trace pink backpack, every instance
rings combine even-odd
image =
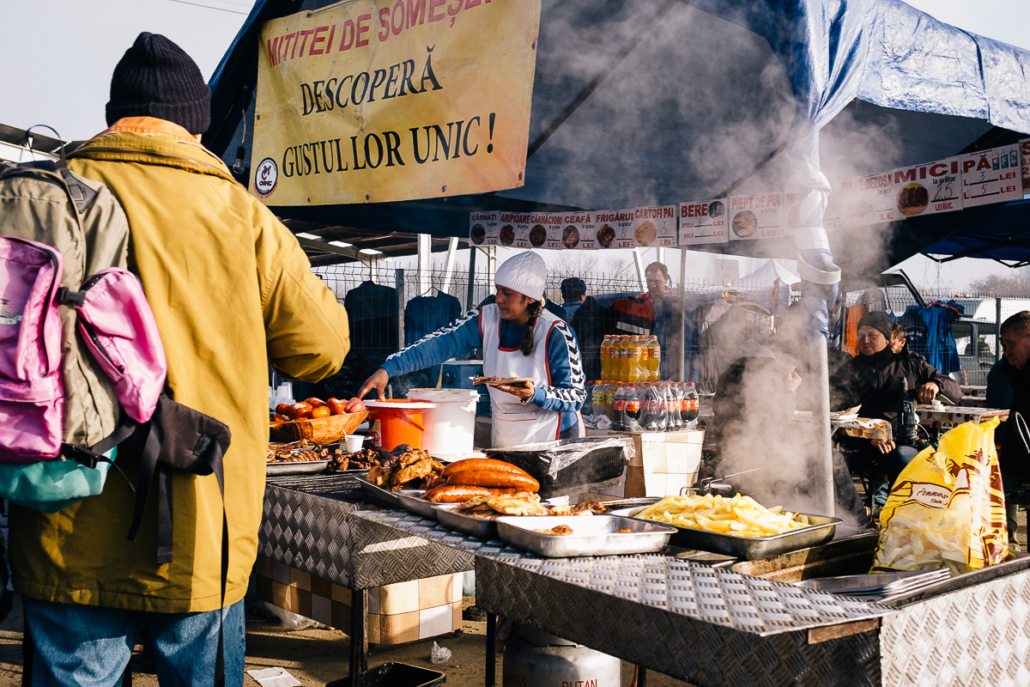
[[[138,424],[149,422],[164,388],[167,368],[162,342],[139,280],[131,272],[118,268],[108,268],[89,278],[76,293],[59,286],[63,271],[63,257],[58,250],[37,241],[0,236],[0,343],[0,463],[29,463],[56,459],[62,452],[62,432],[64,416],[64,390],[61,374],[62,333],[59,307],[67,306],[75,309],[77,332],[99,366],[106,375],[125,414]]]
[[[117,200],[103,186],[76,176],[65,168],[38,163],[0,173],[0,316],[0,496],[18,503],[50,512],[100,491],[119,444],[153,416],[165,385],[167,366],[160,336],[139,280],[124,267],[129,228]]]

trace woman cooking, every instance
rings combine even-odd
[[[489,387],[492,415],[492,443],[494,448],[582,436],[582,423],[578,412],[585,399],[584,376],[577,342],[568,325],[543,307],[546,269],[543,259],[536,253],[526,251],[506,261],[498,269],[495,277],[496,301],[469,312],[466,316],[392,355],[363,385],[358,395],[361,399],[374,388],[381,399],[390,377],[430,367],[477,348],[483,349],[484,376],[501,378],[520,377],[538,381]]]

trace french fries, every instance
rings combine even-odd
[[[807,520],[804,516],[782,511],[782,507],[766,508],[749,497],[738,494],[730,499],[719,495],[696,496],[669,496],[637,513],[634,517],[685,528],[696,529],[749,538],[772,536],[808,526]]]

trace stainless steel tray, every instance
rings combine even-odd
[[[356,479],[361,487],[369,497],[373,501],[388,508],[397,509],[401,508],[400,498],[397,492],[382,488],[373,484],[366,479],[367,475],[367,470],[365,474],[357,476]]]
[[[437,520],[437,514],[436,504],[419,498],[426,490],[420,490],[404,489],[391,492],[396,495],[402,508],[408,511],[432,520]]]
[[[316,473],[324,471],[330,462],[329,460],[322,460],[318,461],[288,462],[266,462],[266,474],[274,476],[279,475],[304,474]]]
[[[546,557],[571,557],[645,553],[658,551],[668,544],[670,536],[675,532],[675,528],[660,524],[631,518],[608,515],[588,516],[501,516],[496,520],[499,537],[506,542]],[[573,535],[551,535],[532,531],[536,529],[549,529],[562,524],[567,525],[573,529]],[[631,533],[614,534],[617,529],[631,528]]]
[[[757,538],[747,538],[689,528],[671,526],[675,531],[669,543],[675,546],[713,552],[748,560],[762,559],[800,549],[816,546],[829,541],[833,538],[836,526],[843,521],[837,518],[807,514],[801,514],[806,516],[813,525],[781,534]],[[633,518],[643,508],[631,508],[613,511],[611,515],[615,515]],[[653,522],[647,520],[641,522]]]
[[[444,526],[481,539],[498,539],[498,534],[496,520],[499,516],[489,519],[481,519],[454,512],[458,504],[436,504],[436,519]]]
[[[951,576],[945,568],[937,570],[924,570],[852,575],[826,578],[813,578],[794,583],[797,587],[832,593],[850,595],[878,595],[885,596],[912,590],[947,579]]]

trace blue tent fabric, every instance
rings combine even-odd
[[[1024,75],[1030,63],[1030,52],[948,26],[898,0],[688,0],[670,6],[665,0],[605,0],[602,11],[588,0],[542,0],[542,16],[529,138],[540,143],[527,162],[525,186],[486,194],[411,202],[348,206],[347,225],[372,231],[397,230],[463,236],[469,212],[482,209],[589,209],[671,203],[714,196],[744,177],[784,143],[793,157],[818,171],[819,153],[842,143],[853,122],[906,133],[869,151],[868,173],[955,155],[975,144],[995,125],[1016,132],[1030,133],[1030,84]],[[268,19],[330,5],[332,0],[258,0],[213,76],[212,126],[204,140],[231,164],[241,144],[248,160],[253,132],[253,100],[260,26]],[[980,209],[905,220],[906,235],[916,233],[920,240],[892,247],[891,260],[900,260],[935,243],[934,252],[990,248],[990,242],[962,241],[960,235],[984,233],[984,223],[963,220],[989,211]],[[741,254],[795,257],[792,240],[737,240],[698,249]],[[792,167],[781,154],[751,176],[751,190],[781,188]],[[338,225],[339,206],[276,208],[283,217]],[[833,256],[822,248],[801,246],[807,264],[832,272]],[[808,302],[820,310],[832,294],[831,285],[808,286]],[[1006,260],[1030,258],[1025,235],[1022,249],[1003,242]],[[735,149],[721,144],[741,131],[756,132]],[[817,230],[823,203],[816,203],[803,219]],[[609,65],[614,67],[587,96],[578,99]],[[804,173],[792,185],[812,188],[814,175]],[[740,108],[732,99],[745,92],[752,107]],[[656,93],[673,94],[648,100],[648,108],[640,107],[641,99]],[[718,169],[703,168],[706,159],[719,159]],[[782,65],[781,75],[768,68],[769,59]],[[1028,208],[1017,206],[1012,211],[1021,219]],[[633,45],[634,34],[643,31],[645,39]],[[543,136],[560,120],[556,133]],[[706,107],[692,107],[699,97]],[[633,44],[624,60],[619,54]]]

